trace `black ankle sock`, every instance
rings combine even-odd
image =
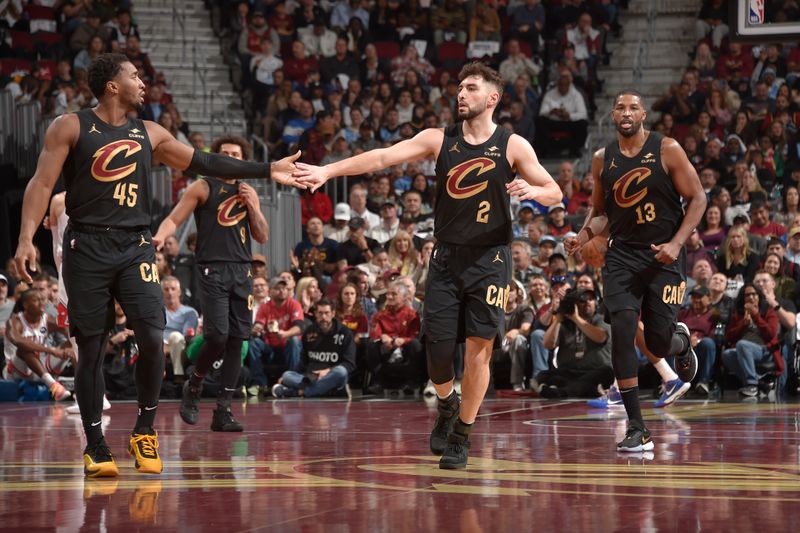
[[[139,405],[138,417],[135,425],[136,433],[143,434],[153,434],[153,427],[157,409],[157,404],[149,409],[145,406]]]
[[[85,433],[87,440],[87,446],[93,445],[103,439],[102,425],[99,420],[92,423],[93,422],[83,421]]]
[[[471,431],[473,427],[474,423],[468,424],[462,421],[459,416],[454,425],[453,433],[457,434],[465,438],[468,438]]]
[[[627,415],[630,421],[635,421],[634,420],[644,426],[644,424],[641,413],[639,397],[639,386],[635,386],[625,389],[620,388],[620,392]]]

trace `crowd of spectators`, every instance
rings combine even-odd
[[[605,40],[616,32],[617,1],[399,2],[389,0],[320,2],[222,3],[223,41],[229,43],[253,128],[263,136],[275,157],[301,148],[304,162],[324,164],[408,138],[423,128],[453,124],[458,67],[473,50],[498,69],[507,85],[495,118],[499,124],[535,142],[541,153],[577,155],[583,148],[586,122],[593,113],[593,95],[602,87],[595,72],[605,58]],[[704,7],[697,24],[698,42],[678,83],[650,106],[652,128],[679,140],[696,169],[710,202],[702,224],[687,243],[687,279],[680,318],[688,324],[701,365],[692,392],[701,398],[713,395],[720,386],[737,387],[745,399],[783,384],[794,349],[796,311],[800,303],[800,136],[800,47],[776,44],[753,46],[730,42],[725,31],[727,12],[714,0]],[[343,393],[345,381],[371,394],[392,388],[415,394],[427,380],[419,327],[429,263],[434,246],[432,213],[436,200],[434,160],[422,160],[368,175],[350,177],[338,204],[324,191],[301,193],[303,235],[283,272],[267,273],[267,258],[254,255],[253,332],[244,356],[246,371],[242,381],[249,394],[271,393],[279,397]],[[589,396],[611,384],[610,331],[602,313],[602,274],[579,255],[565,256],[562,241],[580,228],[595,185],[591,172],[580,175],[567,159],[554,176],[564,194],[562,203],[546,208],[532,201],[513,204],[513,283],[504,302],[508,327],[493,356],[494,386],[548,397]],[[197,308],[191,238],[187,255],[180,253],[175,240],[158,253],[158,269],[169,303],[165,350],[169,356],[168,381],[179,382],[191,363],[186,348],[202,330],[202,317],[183,308]],[[159,98],[159,83],[147,89],[154,102]],[[143,113],[165,113],[158,104],[150,104]]]

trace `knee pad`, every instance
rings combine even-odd
[[[449,341],[433,342],[429,341],[426,343],[427,351],[427,363],[429,376],[434,384],[442,384],[454,379],[454,371],[453,366],[456,344],[454,340]]]
[[[635,352],[635,340],[638,323],[638,313],[633,310],[624,310],[613,313],[611,317],[612,345],[612,365],[617,379],[630,379],[638,376],[638,362]]]

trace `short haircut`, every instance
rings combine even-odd
[[[616,94],[614,98],[614,105],[616,105],[620,97],[627,95],[631,95],[637,97],[644,106],[644,98],[642,94],[636,90],[632,89],[623,89]]]
[[[241,136],[233,134],[226,134],[214,140],[210,147],[212,153],[220,153],[221,147],[224,144],[233,144],[237,145],[241,148],[244,160],[249,160],[252,156],[252,147],[251,143]]]
[[[486,82],[494,86],[498,92],[500,97],[502,97],[504,84],[503,81],[498,72],[487,65],[479,61],[475,61],[465,64],[459,73],[458,80],[461,81],[470,76],[476,76],[480,77]]]
[[[112,80],[120,72],[122,64],[131,60],[123,54],[115,53],[105,53],[97,56],[90,66],[88,72],[88,85],[93,94],[98,100],[104,95],[107,83]]]
[[[333,310],[335,310],[335,306],[331,300],[325,297],[321,299],[316,303],[316,308],[319,309],[319,307],[326,306],[330,307]]]
[[[168,275],[161,278],[161,282],[162,286],[168,282],[173,282],[177,283],[177,284],[180,289],[180,280],[176,277],[172,275]]]

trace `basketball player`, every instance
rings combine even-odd
[[[102,364],[107,334],[113,324],[115,297],[120,303],[135,334],[140,351],[136,367],[139,413],[127,448],[139,473],[160,473],[163,467],[158,451],[157,434],[153,428],[164,365],[162,343],[165,314],[149,226],[151,220],[150,161],[208,176],[262,178],[270,176],[270,166],[197,151],[179,142],[159,124],[128,117],[143,104],[144,86],[134,65],[122,54],[101,54],[89,68],[89,86],[100,104],[94,108],[60,116],[48,128],[35,174],[26,188],[16,262],[19,273],[30,283],[29,265],[35,265],[35,249],[31,239],[47,208],[53,186],[63,169],[66,191],[66,211],[70,221],[64,235],[63,272],[69,303],[68,313],[71,331],[79,348],[75,385],[87,442],[83,457],[86,476],[117,476],[118,468],[102,434],[101,417],[104,387]],[[272,165],[272,178],[282,183],[292,183],[295,155]]]
[[[69,218],[66,213],[65,202],[65,191],[51,197],[49,212],[44,221],[44,226],[52,232],[53,255],[58,275],[58,290],[57,323],[58,327],[69,333],[69,324],[67,310],[68,298],[64,282],[62,266],[63,236],[67,226]],[[80,414],[80,409],[76,399],[74,405],[67,407],[66,412],[70,414]],[[77,358],[78,350],[74,336],[70,336],[69,339],[74,353]],[[110,403],[104,393],[102,410],[110,409]]]
[[[511,269],[510,242],[512,235],[508,195],[551,205],[561,201],[561,191],[546,170],[541,166],[531,145],[525,139],[492,122],[492,114],[501,97],[503,84],[496,71],[478,62],[466,64],[459,75],[458,118],[464,121],[445,129],[430,128],[389,148],[373,150],[321,168],[298,163],[297,181],[316,189],[333,176],[358,175],[432,156],[436,158],[437,198],[434,216],[436,244],[430,263],[430,276],[426,289],[423,329],[428,355],[428,369],[438,397],[438,417],[430,438],[431,451],[441,455],[440,469],[457,469],[466,467],[469,447],[469,435],[486,391],[489,379],[489,363],[494,341],[504,335],[503,320]],[[454,390],[453,358],[456,343],[466,341],[462,404]]]
[[[69,362],[75,362],[75,354],[68,342],[60,347],[50,347],[45,344],[48,334],[57,329],[57,324],[44,312],[46,300],[43,292],[35,289],[27,289],[20,297],[8,321],[7,338],[4,344],[4,353],[7,364],[3,372],[4,379],[40,380],[47,386],[53,399],[57,401],[68,399],[71,395],[52,375],[59,376]]]
[[[204,342],[197,359],[194,372],[184,384],[180,412],[181,418],[188,424],[197,425],[203,378],[215,361],[222,357],[221,385],[211,425],[213,431],[241,432],[244,428],[232,415],[230,407],[241,367],[242,342],[249,337],[252,326],[251,315],[252,308],[251,235],[259,243],[267,242],[268,225],[261,211],[257,193],[250,185],[233,179],[220,179],[204,177],[191,184],[171,213],[160,226],[154,240],[162,244],[193,212],[197,226],[197,246],[195,254],[200,277],[202,313],[204,317]],[[215,139],[210,150],[239,160],[248,160],[251,154],[251,144],[240,136],[230,135]]]
[[[577,236],[565,239],[565,247],[570,254],[593,238],[592,219],[604,215],[608,217],[609,246],[602,273],[604,281],[604,303],[609,313],[612,332],[612,362],[629,422],[626,436],[617,446],[618,451],[633,452],[652,450],[654,445],[642,418],[638,394],[638,363],[634,348],[639,317],[644,325],[644,341],[652,353],[674,356],[678,377],[687,384],[692,380],[697,370],[697,359],[691,347],[689,329],[675,321],[686,287],[684,243],[701,219],[706,208],[706,197],[695,170],[680,145],[673,139],[643,128],[646,107],[640,94],[635,91],[624,91],[616,96],[611,114],[618,133],[617,140],[593,154],[592,171],[595,183],[602,184],[593,190],[593,206],[587,215],[586,222]],[[688,202],[685,213],[681,203],[682,197]]]

